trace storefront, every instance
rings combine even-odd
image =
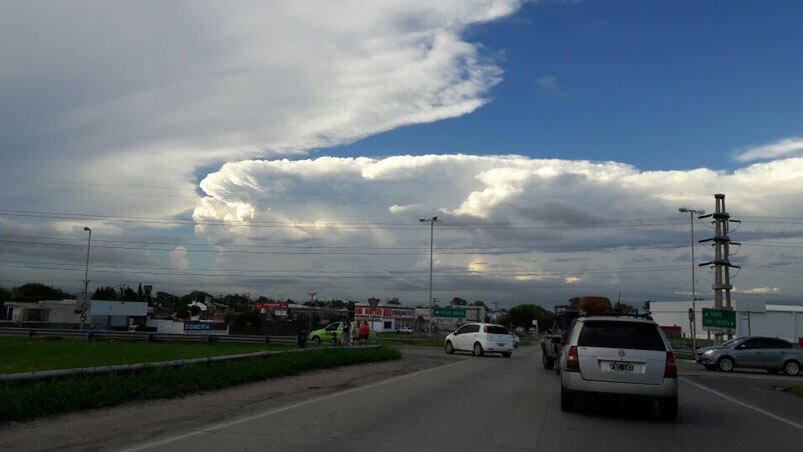
[[[413,329],[415,325],[415,308],[399,306],[395,305],[391,306],[382,306],[372,307],[366,304],[357,304],[354,311],[356,320],[360,321],[365,320],[373,323],[372,329],[379,332],[394,331],[398,329],[407,328]]]

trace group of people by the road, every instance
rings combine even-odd
[[[341,341],[343,345],[349,346],[347,345],[358,344],[362,345],[367,344],[370,333],[370,328],[366,320],[361,321],[363,322],[358,321],[354,322],[354,326],[350,321],[343,322],[342,337]]]
[[[341,344],[348,346],[353,345],[364,345],[368,343],[371,330],[367,320],[360,321],[358,320],[354,322],[348,321],[342,322],[342,332],[339,336],[337,331],[332,332],[332,341],[334,345]],[[309,333],[306,329],[302,329],[296,337],[297,346],[301,348],[305,348]]]

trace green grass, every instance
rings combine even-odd
[[[174,343],[110,341],[97,341],[89,342],[72,339],[48,339],[0,338],[0,373],[10,373],[121,364],[127,364],[247,353],[266,350],[292,349],[292,345],[276,344],[181,343]]]
[[[787,391],[798,396],[803,397],[803,384],[799,384],[797,385],[793,385],[786,388]]]
[[[397,350],[387,347],[378,348],[323,349],[277,355],[262,359],[170,368],[154,368],[130,373],[75,377],[59,380],[29,384],[10,384],[0,385],[0,421],[22,420],[84,409],[108,407],[129,401],[179,397],[184,395],[217,389],[270,378],[293,375],[312,370],[364,363],[399,359],[401,355]]]

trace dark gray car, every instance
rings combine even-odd
[[[798,375],[803,361],[803,349],[795,346],[784,339],[776,338],[751,336],[732,339],[718,346],[706,347],[697,350],[697,361],[704,365],[707,370],[719,370],[728,372],[737,367],[742,368],[754,368],[765,369],[772,374],[782,371],[789,375]]]

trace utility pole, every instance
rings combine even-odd
[[[691,241],[690,239],[691,259],[691,275],[692,309],[691,327],[692,345],[692,349],[696,354],[696,301],[695,258],[694,224],[694,215],[704,215],[706,210],[696,210],[683,207],[678,209],[680,213],[689,213],[690,221]]]
[[[308,335],[312,330],[312,319],[314,312],[314,298],[317,293],[315,292],[307,292],[310,297],[310,315],[308,321]]]
[[[85,273],[84,284],[84,298],[80,308],[81,330],[85,329],[84,328],[84,324],[87,318],[88,302],[88,283],[89,285],[88,273],[90,254],[91,242],[91,238],[92,230],[88,227],[84,227],[83,229],[88,232],[88,237],[86,259]]]
[[[432,218],[419,219],[419,222],[424,223],[429,223],[431,227],[430,234],[430,260],[429,283],[429,301],[431,313],[430,314],[430,323],[428,333],[428,338],[432,337],[434,318],[434,302],[432,289],[433,275],[434,241],[434,224],[440,221],[437,216],[430,217]]]
[[[730,268],[741,268],[729,262],[729,247],[731,243],[739,245],[735,242],[731,242],[729,235],[729,223],[741,221],[732,219],[725,209],[725,194],[715,194],[715,213],[698,217],[700,218],[714,217],[715,237],[699,241],[701,242],[713,241],[715,252],[713,261],[701,263],[700,266],[708,266],[713,265],[715,269],[715,280],[712,286],[715,292],[715,308],[732,310],[731,295],[732,286],[730,282]],[[718,343],[722,340],[723,333],[719,332],[714,335]]]

